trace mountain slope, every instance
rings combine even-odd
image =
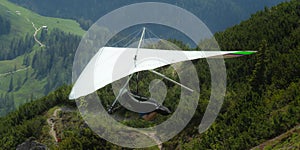
[[[300,2],[297,0],[283,3],[270,9],[266,9],[255,14],[248,20],[215,35],[222,49],[236,50],[237,49],[255,49],[259,52],[251,58],[242,58],[226,60],[228,81],[227,96],[221,112],[216,123],[205,133],[197,139],[191,140],[190,144],[185,144],[186,147],[198,148],[202,149],[206,148],[215,149],[249,149],[281,134],[296,126],[300,123],[300,87],[300,70],[295,68],[300,68],[299,54],[300,46],[300,21]]]
[[[262,9],[266,6],[273,6],[285,0],[266,0],[262,1],[258,0],[247,1],[235,0],[171,0],[154,0],[154,1],[173,4],[186,9],[190,11],[204,21],[213,32],[224,30],[225,28],[229,27],[238,23],[242,20],[249,18],[250,14]],[[27,1],[23,0],[11,0],[11,1],[44,15],[49,16],[53,16],[67,18],[72,18],[77,20],[81,25],[87,29],[90,24],[95,21],[102,16],[111,11],[120,7],[131,4],[135,3],[146,2],[154,2],[151,0],[104,0],[100,1],[90,0],[81,1],[83,0],[66,0],[62,1],[58,0],[46,0],[42,1],[36,0]]]
[[[35,13],[22,7],[16,5],[6,0],[0,0],[1,10],[0,8],[0,13],[10,20],[13,25],[11,31],[12,34],[19,35],[23,35],[27,33],[33,33],[34,29],[32,26],[32,22],[37,26],[35,27],[47,26],[50,30],[54,28],[58,28],[68,33],[69,32],[73,34],[79,35],[83,35],[85,33],[84,32],[75,21],[66,19],[47,17],[42,16]]]
[[[79,26],[79,24],[72,20],[41,16],[31,11],[16,5],[6,0],[0,0],[0,17],[9,24],[9,28],[1,28],[4,34],[0,35],[0,103],[0,116],[4,115],[20,105],[29,101],[45,95],[49,92],[44,89],[47,83],[47,77],[37,79],[36,76],[37,69],[32,66],[32,61],[35,54],[36,53],[42,50],[47,51],[51,46],[54,52],[62,49],[52,47],[46,40],[49,39],[50,34],[53,35],[59,30],[64,31],[55,37],[59,40],[63,36],[77,36],[77,41],[72,41],[76,47],[79,40],[79,36],[83,35],[85,31]],[[59,44],[53,40],[51,44]],[[70,40],[75,38],[69,37]],[[75,50],[71,46],[68,47]],[[45,59],[44,57],[39,59]]]
[[[70,69],[72,65],[73,53],[78,43],[80,39],[73,37],[73,35],[82,35],[84,32],[75,21],[49,17],[44,17],[26,9],[16,5],[6,0],[0,0],[0,15],[9,20],[11,25],[10,33],[5,35],[0,36],[1,43],[0,60],[0,86],[0,99],[4,102],[3,106],[11,106],[6,108],[14,106],[18,107],[19,105],[42,96],[63,84],[70,84]],[[83,5],[80,1],[17,1],[20,5],[25,6],[42,14],[49,16],[53,16],[69,18],[76,18],[78,22],[81,22],[81,26],[87,22],[84,20],[90,20],[94,21],[106,13],[118,7],[140,1],[126,1],[85,1]],[[214,30],[218,29],[220,24],[224,28],[230,24],[234,24],[249,15],[250,11],[254,11],[261,8],[265,5],[273,5],[281,0],[260,2],[245,12],[242,10],[249,5],[236,1],[212,1],[208,0],[196,1],[192,0],[188,1],[184,1],[180,0],[176,1],[165,0],[164,2],[175,4],[191,11],[207,22]],[[59,34],[60,32],[51,33],[54,29],[58,29],[66,33],[71,33],[72,35]],[[9,99],[15,99],[14,103],[11,103]]]
[[[10,28],[5,35],[0,36],[1,44],[0,60],[10,60],[14,57],[3,58],[6,53],[9,53],[9,51],[15,51],[11,45],[17,45],[20,43],[12,43],[21,38],[25,38],[27,36],[32,36],[36,33],[38,37],[42,30],[48,30],[50,31],[56,28],[61,30],[65,32],[81,36],[86,32],[80,28],[79,24],[72,20],[48,17],[41,16],[33,12],[22,7],[16,5],[6,0],[0,0],[0,14],[4,19],[8,20],[10,24]],[[38,42],[38,40],[35,41]]]
[[[169,141],[162,144],[163,148],[170,149],[249,149],[275,138],[295,127],[299,125],[300,121],[300,78],[299,67],[300,63],[299,59],[300,41],[300,1],[294,0],[257,13],[248,20],[225,31],[216,34],[216,38],[219,42],[221,47],[232,50],[241,48],[254,49],[258,49],[258,53],[252,56],[226,60],[228,80],[226,97],[221,111],[215,123],[205,132],[199,135],[198,130],[198,126],[201,120],[210,95],[209,85],[209,81],[205,82],[201,85],[201,95],[197,111],[194,117],[186,128],[178,135]],[[0,119],[0,146],[6,149],[13,149],[27,139],[33,137],[39,142],[47,144],[47,139],[50,139],[49,145],[55,148],[54,141],[48,133],[50,129],[46,122],[47,118],[47,114],[52,114],[55,109],[61,105],[76,106],[73,102],[68,100],[68,96],[71,87],[63,87],[48,96],[34,102],[29,103],[23,106],[17,111],[11,113],[7,116]],[[81,125],[77,115],[65,115],[76,124],[65,127],[60,127],[58,131],[62,132],[63,137],[57,148],[72,149],[78,148],[93,149],[123,149],[102,140],[98,137],[88,128]],[[280,143],[272,148],[288,147],[295,143],[295,147],[299,142],[299,133],[297,128],[293,134],[284,142]],[[159,122],[166,118],[159,116],[155,121],[150,123],[134,118],[126,122],[127,125],[134,125],[143,126]],[[201,72],[206,68],[201,65],[204,61],[200,60],[194,62],[201,79],[207,80],[209,75]],[[168,91],[169,97],[166,98],[165,105],[175,105],[168,99],[175,100],[179,90],[178,88],[174,90]],[[107,99],[113,98],[109,88],[99,91],[100,96]],[[143,75],[144,80],[150,79]],[[131,114],[125,111],[125,115]],[[147,86],[145,81],[142,85]]]

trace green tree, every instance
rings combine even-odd
[[[267,54],[267,41],[263,39],[259,47],[258,54],[257,52],[257,57],[256,61],[255,68],[253,71],[252,75],[250,79],[250,84],[252,88],[252,90],[260,94],[261,94],[264,89],[265,89],[266,83],[266,69],[268,61]]]
[[[14,88],[14,86],[13,75],[11,75],[10,84],[9,82],[8,92],[12,92]]]

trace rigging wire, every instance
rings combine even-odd
[[[135,34],[134,38],[132,39],[136,38],[140,31],[138,30],[137,30],[133,32],[125,37],[124,37],[118,41],[114,42],[111,46],[113,47],[118,45],[116,44],[118,44],[123,41],[127,39],[131,36]],[[127,42],[127,44],[128,44],[128,43]]]
[[[137,38],[140,33],[139,31],[134,37],[125,44],[124,43],[124,47],[128,47],[129,45],[133,43],[133,41],[137,40]]]
[[[151,34],[156,38],[160,40],[160,41],[169,46],[171,47],[169,48],[176,50],[177,48],[172,45],[168,42],[166,41],[168,40],[164,40],[162,39],[151,31],[152,30],[148,30],[149,34]]]

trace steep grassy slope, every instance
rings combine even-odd
[[[48,26],[49,29],[58,28],[68,33],[69,32],[73,34],[79,35],[83,35],[85,31],[80,28],[78,23],[77,23],[73,20],[56,18],[50,17],[45,17],[35,13],[29,10],[12,3],[6,0],[0,0],[0,14],[5,15],[5,17],[10,19],[12,26],[13,24],[11,31],[11,35],[18,36],[23,35],[27,33],[32,33],[33,35],[34,29],[32,26],[32,21],[36,26],[37,28],[43,26]]]

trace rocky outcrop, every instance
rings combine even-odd
[[[25,142],[17,146],[16,150],[48,150],[47,146],[40,143],[36,142],[31,139],[30,139]]]

